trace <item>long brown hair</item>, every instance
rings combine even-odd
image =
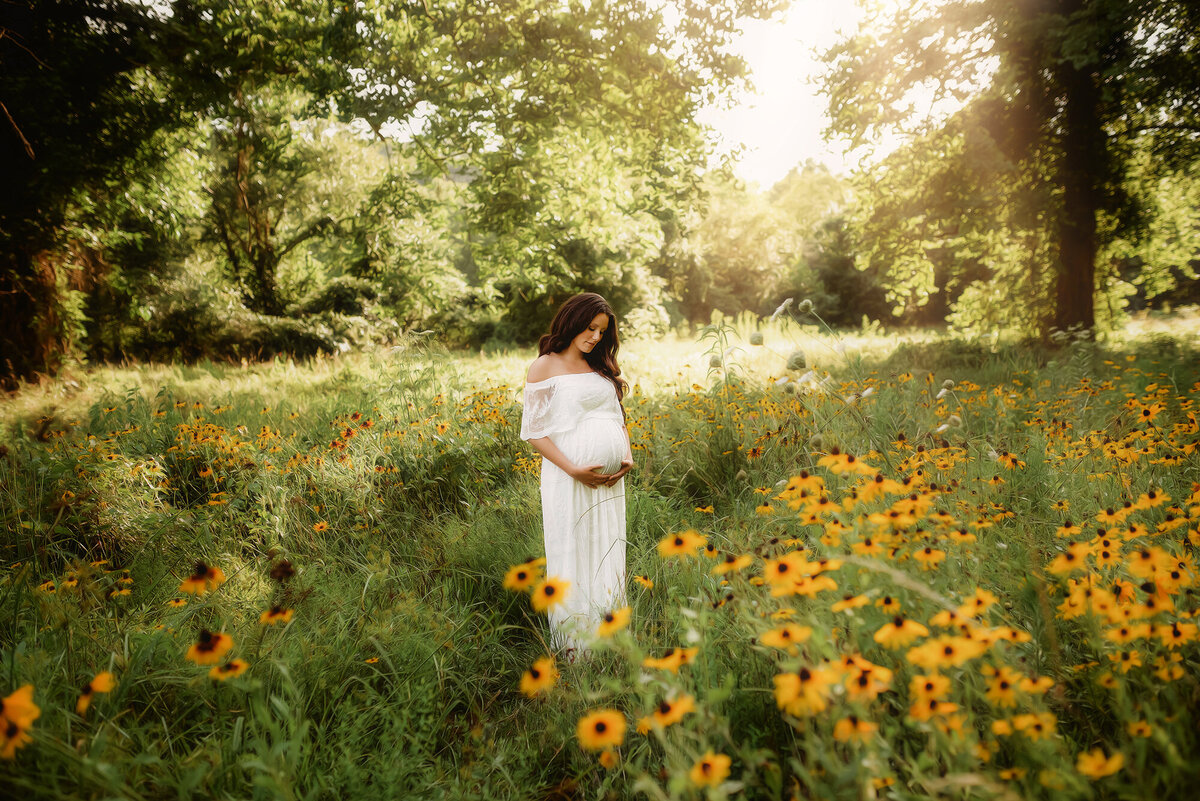
[[[538,347],[540,355],[563,352],[574,338],[584,331],[596,316],[603,313],[607,315],[609,324],[598,344],[584,357],[589,366],[606,377],[614,384],[619,402],[621,401],[627,384],[620,376],[621,372],[617,360],[617,353],[619,349],[619,338],[615,313],[609,304],[601,295],[589,292],[574,295],[563,303],[552,320],[549,332],[540,338]]]

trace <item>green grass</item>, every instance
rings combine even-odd
[[[638,468],[628,481],[629,573],[650,577],[654,589],[630,584],[633,623],[587,661],[565,666],[551,692],[529,700],[518,691],[518,678],[546,649],[547,629],[524,595],[502,588],[507,568],[541,554],[539,498],[532,450],[517,438],[519,389],[532,352],[448,354],[418,337],[392,349],[300,363],[102,368],[25,389],[0,406],[6,453],[0,460],[0,698],[30,682],[41,714],[29,729],[33,741],[0,763],[0,782],[31,798],[298,798],[402,796],[470,798],[633,797],[991,798],[1187,797],[1197,758],[1197,638],[1167,646],[1161,627],[1194,625],[1199,474],[1194,423],[1200,375],[1194,319],[1168,336],[1148,322],[1125,335],[1050,351],[1008,343],[954,343],[927,331],[887,337],[738,318],[699,333],[625,343],[621,363],[635,388],[627,398]],[[953,682],[943,715],[915,720],[910,648],[944,633],[933,616],[970,598],[978,587],[998,597],[976,628],[1025,632],[1028,641],[994,644],[962,666],[942,668]],[[808,523],[779,493],[802,469],[823,478],[828,497],[839,504],[859,481],[816,464],[837,446],[896,480],[921,475],[908,489]],[[839,675],[814,715],[780,703],[775,678],[804,668],[833,677],[828,661],[855,653],[892,675],[876,699],[853,701]],[[1059,608],[1087,575],[1103,590],[1130,584],[1125,609],[1154,627],[1125,645],[1104,637],[1118,625],[1102,604],[1076,617]],[[837,588],[780,596],[756,579],[799,550],[844,562],[823,572]],[[617,708],[629,723],[616,766],[605,768],[575,740],[575,722],[594,708]],[[223,683],[183,657],[202,629],[229,633],[248,671]],[[721,580],[708,556],[660,557],[658,541],[691,527],[723,554],[753,556],[751,567]],[[1054,572],[1068,544],[1100,539],[1099,527],[1124,535],[1108,565],[1088,555],[1083,572]],[[1011,709],[989,698],[988,666],[1053,681],[1049,691],[1018,694]],[[896,614],[880,605],[888,597],[932,632],[903,649],[885,649],[873,638]],[[1174,610],[1147,610],[1140,550],[1179,567],[1179,580],[1159,576]],[[221,569],[228,578],[216,591],[170,608],[197,559]],[[693,695],[696,709],[668,729],[635,734],[636,722],[676,695]],[[726,784],[698,790],[687,774],[708,749],[733,758]],[[998,734],[993,727],[1022,714],[1054,715],[1053,737]],[[1078,770],[1078,756],[1098,746],[1125,759],[1113,775],[1091,779]],[[761,644],[763,634],[789,620],[813,632],[793,654]],[[1173,499],[1105,525],[1095,515],[1154,489]],[[74,712],[80,687],[106,669],[119,681],[81,717]],[[930,507],[894,531],[869,520],[912,496]],[[852,714],[879,727],[863,745],[837,741],[834,725]],[[677,673],[642,666],[644,658],[689,645],[699,650]],[[260,626],[259,615],[275,604],[295,611],[287,625]],[[846,595],[868,599],[860,609],[830,611]],[[297,573],[284,583],[268,575],[284,559]],[[925,570],[917,555],[927,546],[945,556]],[[1087,526],[1079,535],[1055,535],[1067,518]],[[1139,410],[1161,402],[1152,426],[1138,421]],[[1025,464],[1010,470],[996,460],[1007,452]],[[804,369],[785,369],[794,352],[804,353]]]

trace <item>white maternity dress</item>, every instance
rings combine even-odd
[[[571,582],[565,600],[548,611],[554,646],[585,651],[605,612],[625,604],[626,514],[623,478],[611,487],[587,487],[544,458],[541,464],[541,493],[547,576]],[[601,473],[616,473],[628,448],[622,412],[613,383],[597,372],[563,374],[525,385],[521,437],[526,440],[548,437],[568,459],[579,466],[602,465]]]

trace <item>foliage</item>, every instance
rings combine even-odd
[[[858,146],[885,129],[912,134],[908,146],[863,174],[863,261],[889,271],[892,300],[899,306],[924,303],[934,289],[935,264],[948,262],[961,291],[952,320],[962,327],[992,331],[1000,324],[1044,331],[1078,324],[1090,330],[1116,288],[1104,249],[1115,242],[1143,243],[1155,203],[1139,204],[1136,187],[1171,175],[1196,160],[1197,119],[1195,36],[1198,20],[1194,3],[1130,0],[1064,0],[1060,2],[921,3],[899,9],[890,20],[877,13],[859,35],[835,47],[828,55],[832,68],[826,82],[833,128]],[[1149,257],[1138,264],[1148,275],[1161,274],[1168,265]],[[1015,287],[1028,302],[1010,302]],[[1170,150],[1170,158],[1147,157]]]

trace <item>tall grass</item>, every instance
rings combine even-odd
[[[1198,754],[1194,547],[1200,543],[1195,411],[1199,363],[1192,343],[1159,335],[1105,344],[1077,342],[1061,350],[830,333],[814,318],[720,320],[695,336],[626,344],[623,354],[637,469],[627,481],[629,563],[632,622],[574,665],[558,660],[559,682],[532,699],[518,691],[520,675],[549,650],[545,619],[502,583],[507,569],[542,554],[536,460],[518,437],[520,387],[531,353],[451,355],[418,338],[395,349],[314,361],[104,370],[20,393],[0,410],[8,445],[1,461],[0,696],[32,683],[40,717],[24,728],[33,739],[0,763],[0,782],[32,798],[319,797],[402,796],[473,798],[624,797],[1187,797]],[[247,671],[222,682],[184,656],[203,630],[228,634]],[[615,709],[629,725],[620,749],[586,751],[575,735],[580,717],[599,708]],[[693,769],[708,751],[732,758],[728,777],[702,788]],[[199,560],[226,578],[203,596],[179,592]],[[109,670],[118,685],[78,715],[79,688]],[[935,638],[980,653],[961,662],[911,653]],[[900,616],[929,630],[901,647],[876,640]],[[691,529],[711,546],[664,557],[659,542]],[[934,672],[952,680],[931,711],[913,678]],[[695,708],[665,727],[636,725],[687,696]],[[792,649],[770,645],[786,623],[812,630]],[[677,671],[652,666],[671,648],[697,650]],[[817,677],[806,705],[787,689],[803,673]],[[789,481],[807,474],[823,482],[803,497]],[[875,469],[858,474],[832,455],[849,453]],[[777,580],[784,562],[811,576],[799,583]],[[876,477],[909,483],[869,498]],[[712,568],[741,555],[749,565],[719,576]],[[270,609],[293,612],[286,624],[259,623]],[[1095,748],[1123,763],[1104,777]]]

